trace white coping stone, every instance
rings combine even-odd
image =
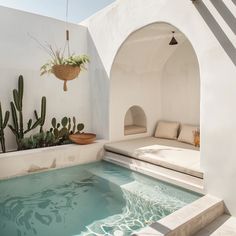
[[[199,193],[204,194],[203,181],[203,179],[192,176],[182,173],[158,166],[138,160],[134,159],[121,155],[113,153],[106,151],[104,156],[103,159],[112,163],[120,165],[127,168],[141,173],[170,183]]]
[[[236,234],[236,217],[231,216],[226,214],[223,215],[219,217],[214,221],[210,224],[201,230],[196,234],[193,236],[235,236]]]
[[[224,213],[224,205],[223,201],[215,197],[207,195],[190,204],[165,217],[149,226],[141,230],[134,235],[139,236],[158,236],[162,235],[171,236],[187,236],[192,235],[200,230],[220,216]]]
[[[38,168],[38,171],[45,171],[54,168],[56,169],[66,167],[97,161],[102,159],[103,153],[103,147],[107,140],[98,140],[92,144],[86,145],[82,145],[70,144],[66,145],[43,148],[21,151],[0,154],[0,180],[19,176],[26,175],[30,173]]]

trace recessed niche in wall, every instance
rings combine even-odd
[[[129,135],[143,133],[147,132],[146,117],[146,116],[142,108],[138,106],[131,106],[126,113],[124,123],[124,135]]]

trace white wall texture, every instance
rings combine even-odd
[[[49,128],[52,116],[60,119],[64,116],[76,116],[77,120],[85,123],[86,130],[90,131],[91,127],[90,85],[87,72],[82,72],[80,76],[75,80],[68,83],[68,92],[63,92],[63,82],[57,79],[53,75],[40,77],[40,69],[41,65],[47,62],[49,57],[46,53],[29,35],[30,34],[42,43],[46,42],[54,46],[60,47],[64,47],[65,41],[65,23],[61,21],[28,13],[22,12],[16,10],[0,7],[0,30],[1,34],[0,41],[0,69],[1,75],[0,98],[4,110],[10,109],[9,104],[12,99],[12,90],[17,87],[18,76],[23,74],[25,84],[23,108],[25,121],[32,117],[34,109],[40,110],[41,96],[47,96],[47,116],[45,128]],[[71,49],[76,53],[82,54],[87,53],[87,30],[85,27],[72,24],[68,25],[70,31],[71,41]],[[15,149],[15,143],[14,138],[10,130],[6,128],[7,136],[7,149]]]
[[[177,50],[173,53],[164,66],[161,81],[161,95],[162,119],[166,120],[177,121],[182,122],[180,123],[199,125],[200,121],[200,78],[198,61],[195,53],[191,45],[188,40],[187,40],[175,49]]]
[[[183,0],[176,1],[170,0],[151,0],[147,1],[139,0],[119,0],[84,23],[88,26],[89,32],[107,74],[111,79],[115,72],[120,74],[124,69],[121,64],[119,71],[117,65],[114,69],[112,65],[116,55],[120,47],[127,37],[137,30],[149,24],[157,22],[167,22],[177,27],[190,41],[196,53],[199,63],[201,82],[201,99],[200,114],[201,136],[201,164],[205,174],[205,186],[208,193],[215,195],[224,199],[227,206],[232,215],[236,215],[236,193],[233,189],[236,173],[235,169],[236,163],[235,155],[236,137],[236,107],[234,103],[236,99],[235,89],[236,85],[235,74],[236,70],[235,65],[236,61],[235,50],[236,40],[229,19],[224,16],[223,12],[219,13],[214,6],[215,2],[207,0],[194,2]],[[111,110],[118,105],[119,109],[116,109],[116,114],[121,116],[132,103],[131,98],[127,99],[128,92],[126,87],[118,99],[112,88],[120,84],[112,80],[110,103],[110,112],[105,115],[110,118],[110,126],[108,121],[111,137],[121,137],[120,131],[115,129],[111,132],[112,127],[120,127],[123,120],[118,119],[114,119],[114,111]],[[129,96],[139,92],[138,87],[144,86],[143,90],[147,89],[146,84],[142,83],[142,75],[136,75],[136,81],[130,72],[131,77],[125,86],[129,88]],[[236,14],[236,8],[232,1],[226,0],[223,2],[234,17]],[[158,111],[155,110],[150,114],[146,111],[149,123],[151,119],[158,120]],[[141,97],[134,102],[142,106],[144,102]],[[153,90],[149,91],[151,95],[149,104],[153,107],[152,100]],[[108,99],[106,92],[104,100]],[[136,85],[134,89],[133,85],[134,81]],[[148,75],[150,81],[152,76]],[[152,129],[150,126],[149,133]],[[157,72],[153,73],[157,76]]]

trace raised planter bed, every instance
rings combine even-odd
[[[3,154],[0,154],[0,180],[9,178],[28,174],[34,172],[43,171],[56,168],[60,168],[97,161],[102,158],[103,151],[103,147],[107,140],[99,140],[89,145],[79,145],[71,144],[59,146],[44,148],[35,149],[15,152],[11,152]]]

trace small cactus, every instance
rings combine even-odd
[[[34,112],[36,120],[42,119],[41,120],[41,121],[39,125],[40,125],[40,132],[43,132],[43,127],[45,123],[46,115],[46,98],[44,95],[41,100],[41,114],[40,119],[36,110]]]
[[[72,134],[74,134],[76,130],[76,118],[74,116],[72,119],[73,123]]]
[[[65,144],[70,143],[69,139],[69,135],[71,134],[80,133],[84,128],[84,124],[80,123],[77,126],[76,123],[76,119],[74,116],[72,119],[67,117],[63,117],[61,121],[61,124],[57,122],[56,118],[52,118],[51,125],[52,123],[52,127],[51,127],[49,132],[54,135],[56,141],[55,142],[60,145],[61,144]]]
[[[77,126],[77,130],[79,134],[84,128],[84,124],[83,123],[79,123]]]
[[[0,141],[3,154],[4,153],[6,152],[5,139],[4,130],[6,127],[9,120],[10,114],[9,110],[8,112],[7,110],[3,116],[3,114],[1,104],[0,102]]]
[[[56,129],[57,121],[56,123],[56,118],[53,118],[51,122],[51,123],[54,129],[55,127]]]
[[[67,117],[63,117],[61,121],[62,126],[65,127],[67,126],[68,122],[68,118]]]

